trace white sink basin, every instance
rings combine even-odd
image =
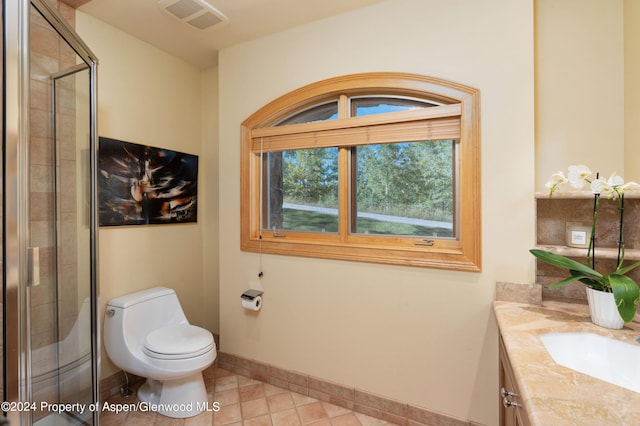
[[[631,344],[591,333],[550,333],[541,335],[540,337],[545,347],[556,363],[582,373],[636,392],[640,392],[640,344]]]

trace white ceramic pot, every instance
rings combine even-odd
[[[587,296],[592,322],[597,325],[611,329],[620,329],[624,326],[624,322],[618,311],[613,293],[611,293],[595,290],[587,286]]]

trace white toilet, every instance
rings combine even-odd
[[[189,324],[173,289],[162,287],[157,287],[114,298],[109,301],[106,308],[104,326],[104,342],[107,353],[114,364],[125,371],[146,378],[146,383],[139,388],[138,395],[139,399],[149,404],[148,408],[170,417],[184,418],[196,415],[207,409],[207,395],[202,374],[203,370],[212,364],[216,357],[216,347],[212,334],[205,329]]]

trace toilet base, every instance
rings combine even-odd
[[[140,400],[149,404],[148,409],[155,411],[160,414],[174,418],[187,418],[197,415],[210,408],[208,402],[207,394],[202,374],[203,373],[199,372],[195,374],[182,379],[161,381],[152,379],[148,379],[140,388],[137,393]]]

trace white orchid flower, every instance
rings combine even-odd
[[[591,183],[591,190],[593,194],[606,194],[610,192],[611,192],[612,188],[611,187],[606,180],[602,178],[594,179]]]
[[[620,189],[625,192],[628,191],[635,191],[640,190],[640,184],[639,184],[635,182],[627,182],[620,186]]]
[[[545,185],[549,190],[549,196],[552,196],[555,191],[563,184],[568,183],[575,189],[582,190],[586,182],[590,185],[593,194],[604,195],[610,198],[621,198],[626,191],[636,191],[640,190],[640,183],[632,182],[625,183],[623,178],[614,173],[607,179],[601,178],[597,178],[592,181],[588,178],[593,174],[587,166],[581,165],[573,165],[568,167],[568,174],[566,177],[561,170],[553,174]]]
[[[609,185],[615,188],[624,185],[624,179],[620,176],[616,175],[615,172],[609,177],[607,181]]]
[[[593,181],[591,185],[592,192],[595,194],[603,194],[610,198],[618,198],[623,194],[624,190],[624,179],[614,173],[606,180],[599,178]]]
[[[624,183],[622,179],[623,178],[620,178],[620,182],[616,182],[616,186],[614,186],[614,188],[616,195],[614,198],[621,198],[623,197],[625,192],[631,191],[635,191],[640,189],[640,184],[639,184],[635,182],[630,182]]]
[[[545,187],[549,189],[550,196],[551,196],[558,186],[567,182],[568,182],[568,180],[561,171],[557,171],[559,172],[553,174],[550,178],[550,179],[545,185]]]
[[[574,188],[579,190],[583,189],[585,183],[588,177],[592,174],[591,170],[587,167],[583,165],[574,165],[568,167],[568,181],[570,185]]]

